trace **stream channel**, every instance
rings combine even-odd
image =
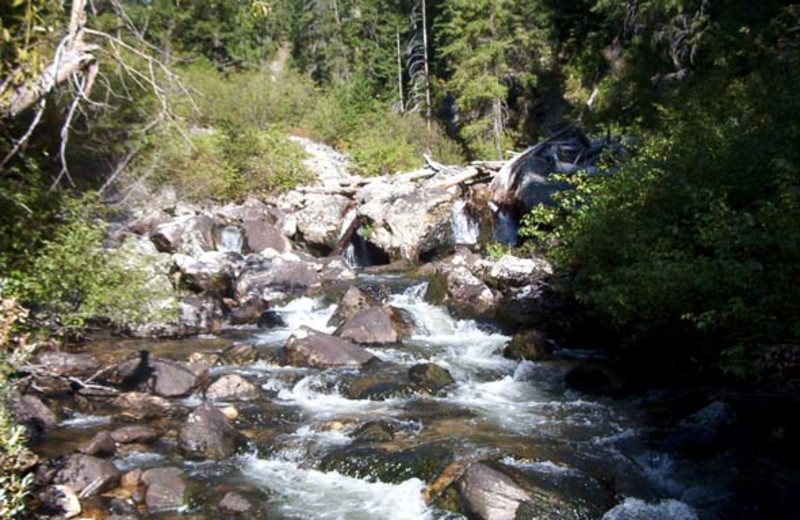
[[[151,518],[220,518],[214,512],[220,496],[228,489],[245,490],[260,509],[259,518],[279,519],[354,520],[382,519],[405,520],[452,519],[464,517],[425,502],[422,491],[451,462],[493,458],[546,489],[553,489],[587,511],[574,517],[611,519],[646,518],[713,518],[702,513],[705,501],[714,499],[714,479],[691,464],[652,447],[646,422],[634,401],[591,397],[564,388],[564,374],[577,360],[591,353],[561,349],[556,360],[544,362],[512,361],[501,356],[508,339],[489,324],[453,319],[446,309],[424,302],[426,283],[398,276],[360,276],[356,284],[388,287],[390,304],[407,312],[415,323],[412,337],[394,346],[368,349],[383,362],[358,369],[316,369],[288,367],[261,360],[251,364],[212,367],[210,379],[236,372],[261,388],[261,398],[251,402],[213,403],[221,407],[234,404],[240,413],[234,425],[251,440],[246,450],[224,461],[193,461],[179,456],[175,434],[182,421],[170,417],[151,422],[164,435],[149,448],[118,453],[112,461],[123,472],[136,468],[177,466],[184,470],[193,495],[183,510],[152,513]],[[337,306],[331,299],[302,297],[275,309],[283,323],[269,331],[251,326],[229,326],[221,334],[166,341],[122,340],[81,345],[79,349],[109,361],[146,348],[154,356],[183,360],[195,352],[218,351],[231,343],[256,345],[268,360],[301,325],[330,333],[329,321]],[[432,362],[448,370],[455,381],[445,392],[434,395],[394,392],[388,382],[386,394],[375,393],[366,400],[347,393],[360,378],[389,381],[415,364]],[[72,411],[37,449],[49,457],[68,454],[98,431],[125,424],[120,416]],[[389,435],[384,438],[359,437],[356,433],[365,424],[376,420]],[[204,402],[202,393],[179,401],[187,410]]]

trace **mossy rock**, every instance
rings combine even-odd
[[[426,363],[416,365],[410,368],[408,374],[412,382],[421,387],[435,394],[440,392],[447,387],[455,383],[455,381],[449,371],[433,363]]]
[[[378,420],[379,421],[370,421],[357,428],[353,434],[354,438],[361,441],[372,442],[389,442],[394,438],[395,428],[390,422]]]
[[[382,482],[391,483],[399,483],[415,477],[427,482],[446,468],[453,459],[453,454],[450,449],[439,443],[421,445],[409,450],[393,453],[366,447],[350,447],[335,451],[324,458],[319,468],[323,471],[335,471],[354,478],[367,479],[375,479]]]
[[[506,347],[503,352],[504,357],[511,359],[518,360],[538,361],[552,358],[553,348],[549,341],[537,330],[524,330],[516,333],[511,341]]]
[[[424,300],[435,305],[443,305],[449,298],[447,278],[444,274],[437,273],[430,277],[428,287],[424,296]]]

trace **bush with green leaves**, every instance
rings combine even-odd
[[[743,375],[757,371],[764,346],[800,342],[800,160],[800,102],[793,87],[800,81],[799,69],[778,63],[731,82],[728,78],[709,79],[696,85],[675,109],[662,108],[663,128],[658,136],[650,135],[615,175],[573,177],[574,189],[557,195],[555,206],[535,208],[523,221],[523,235],[545,239],[543,244],[558,265],[574,271],[574,288],[579,298],[597,311],[633,345],[642,347],[664,338],[687,333],[696,341],[672,346],[674,356],[688,356],[707,366],[720,362],[725,370]],[[542,230],[555,230],[544,236]]]
[[[146,256],[137,254],[127,247],[108,249],[103,245],[107,234],[107,223],[100,219],[101,208],[89,196],[67,202],[62,212],[62,224],[56,228],[52,236],[43,242],[37,255],[26,269],[16,271],[3,281],[7,288],[29,307],[38,321],[61,328],[65,332],[83,327],[93,320],[107,321],[113,326],[122,328],[164,318],[175,310],[157,304],[171,296],[171,289],[155,282],[161,274],[153,269],[155,262]]]
[[[10,408],[13,390],[12,379],[17,370],[33,351],[35,345],[28,342],[27,335],[20,333],[18,329],[25,321],[28,311],[19,305],[17,301],[11,298],[6,298],[0,289],[0,518],[9,519],[17,517],[25,512],[25,502],[33,482],[32,462],[36,460],[25,444],[26,432],[24,427],[16,423]]]

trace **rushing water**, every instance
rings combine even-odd
[[[455,244],[468,245],[472,245],[477,243],[480,233],[480,228],[478,222],[468,213],[468,201],[463,198],[454,204],[452,209],[451,226]]]
[[[394,421],[404,433],[402,442],[388,445],[392,450],[432,442],[447,444],[457,459],[481,455],[503,457],[503,462],[550,480],[580,496],[601,481],[616,481],[618,505],[606,515],[608,520],[640,518],[674,518],[692,520],[694,513],[688,505],[674,500],[696,495],[706,483],[678,460],[647,447],[646,432],[633,408],[625,403],[590,398],[564,389],[563,377],[568,361],[539,363],[517,362],[503,358],[500,351],[509,338],[491,328],[469,320],[455,320],[445,309],[423,302],[426,285],[372,278],[368,282],[385,282],[395,288],[389,303],[408,312],[415,324],[413,336],[401,345],[369,349],[384,362],[382,371],[403,370],[419,362],[434,362],[449,370],[457,382],[445,395],[400,397],[377,401],[348,398],[340,383],[359,374],[359,370],[316,370],[278,366],[265,362],[214,369],[214,374],[237,372],[259,385],[265,393],[262,402],[240,405],[239,427],[253,438],[251,452],[227,461],[192,463],[174,457],[174,444],[164,441],[150,453],[129,453],[114,460],[121,469],[181,463],[193,479],[210,486],[226,483],[243,483],[259,490],[270,519],[366,520],[371,519],[451,519],[457,517],[426,505],[421,494],[426,483],[414,478],[393,484],[347,476],[334,471],[321,471],[319,462],[327,453],[355,443],[352,435],[355,425],[379,418]],[[303,297],[275,310],[285,325],[266,331],[250,327],[229,328],[222,337],[256,345],[266,352],[276,352],[297,327],[308,326],[325,332],[336,307],[327,300]],[[107,428],[107,419],[77,414],[62,423],[61,436]],[[208,345],[213,350],[220,340],[193,340],[171,344],[167,352],[179,359]],[[183,403],[192,406],[202,400],[196,395]]]

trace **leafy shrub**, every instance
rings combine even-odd
[[[660,137],[649,137],[629,162],[613,176],[574,177],[575,190],[561,193],[554,208],[537,208],[524,220],[523,235],[541,238],[541,231],[553,227],[556,232],[543,242],[559,265],[575,270],[574,287],[580,299],[589,304],[638,347],[678,331],[696,338],[694,350],[682,353],[706,364],[721,361],[723,368],[742,374],[742,367],[754,367],[761,356],[760,346],[800,341],[800,241],[796,232],[800,227],[800,158],[796,144],[800,136],[800,104],[792,90],[798,79],[796,69],[785,68],[767,75],[754,74],[723,87],[717,80],[697,85],[679,110],[662,109],[665,129]]]
[[[144,256],[135,255],[125,248],[108,250],[104,246],[107,224],[98,218],[99,207],[89,197],[73,200],[64,210],[64,223],[57,228],[53,236],[45,242],[27,270],[15,273],[14,277],[5,281],[8,287],[32,308],[39,319],[50,318],[67,330],[84,326],[89,319],[104,319],[116,326],[122,327],[159,319],[172,309],[163,309],[153,304],[170,296],[167,290],[153,281],[158,274],[150,266],[154,263]]]
[[[250,126],[238,126],[232,123],[221,123],[217,129],[195,130],[188,143],[182,136],[172,134],[159,151],[163,154],[158,160],[160,164],[153,179],[156,185],[169,185],[175,187],[181,195],[189,199],[199,200],[206,199],[220,200],[241,199],[251,194],[262,194],[289,189],[310,179],[303,162],[305,154],[300,146],[288,140],[282,132],[276,129],[260,130]]]
[[[28,343],[27,336],[17,333],[16,328],[25,321],[28,313],[16,300],[4,297],[0,290],[0,518],[13,518],[25,511],[25,501],[34,477],[31,471],[31,462],[34,458],[25,445],[25,428],[15,423],[9,404],[12,389],[11,378],[17,368],[33,352],[33,345]]]

